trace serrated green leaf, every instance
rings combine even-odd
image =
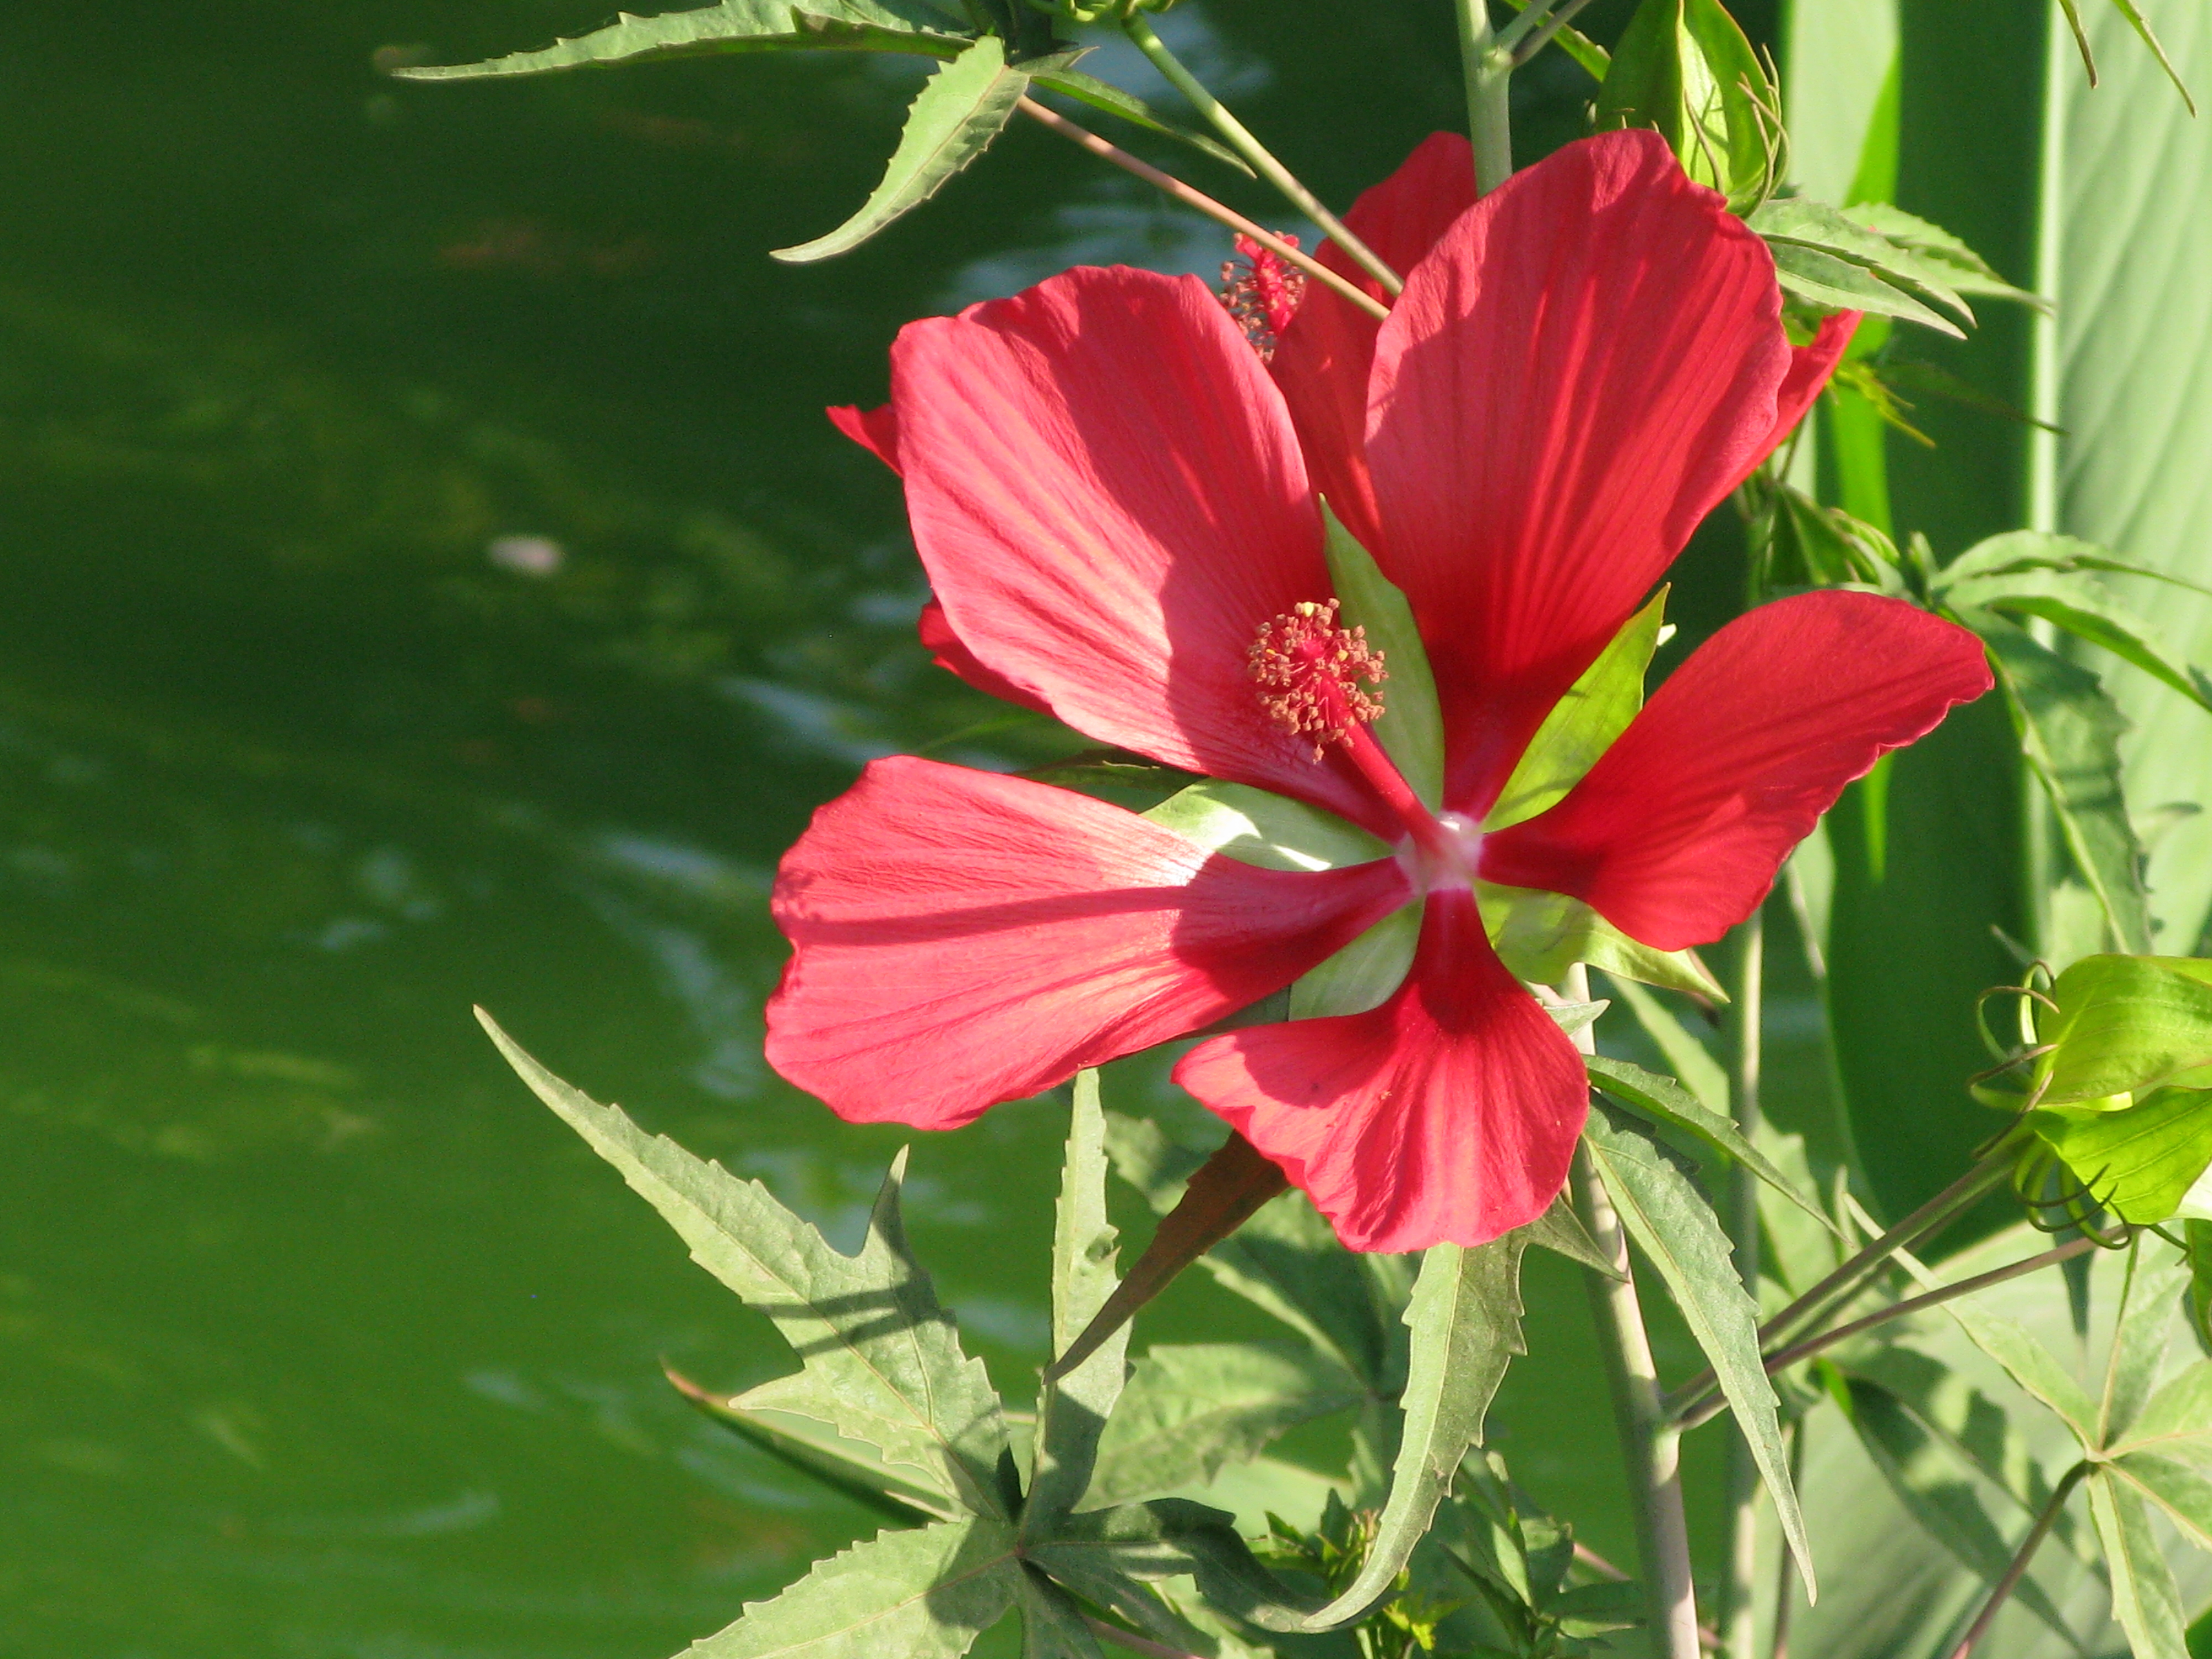
[[[2212,1092],[2166,1088],[2154,1091],[2118,1112],[2067,1106],[2043,1108],[2029,1115],[2030,1127],[2106,1208],[2130,1224],[2150,1226],[2171,1218],[2212,1160]]]
[[[1365,1386],[1324,1353],[1291,1345],[1225,1343],[1155,1346],[1138,1361],[1100,1443],[1086,1507],[1111,1507],[1210,1483],[1224,1466],[1250,1460],[1289,1428],[1361,1405],[1370,1397]]]
[[[1730,1111],[1730,1091],[1727,1074],[1711,1053],[1673,1014],[1658,998],[1632,981],[1608,975],[1608,980],[1678,1079],[1708,1108],[1724,1116]]]
[[[1758,1307],[1737,1275],[1729,1239],[1688,1173],[1651,1137],[1598,1102],[1587,1120],[1583,1140],[1629,1234],[1657,1270],[1710,1364],[1773,1501],[1784,1537],[1809,1590],[1815,1583],[1811,1553],[1781,1437],[1775,1395],[1761,1358]]]
[[[2113,1616],[2124,1630],[2136,1659],[2188,1659],[2185,1620],[2177,1585],[2150,1526],[2149,1515],[2141,1497],[2107,1470],[2099,1470],[2088,1478],[2091,1516],[2105,1554],[2112,1587]]]
[[[1970,324],[1975,319],[1971,308],[1948,279],[1954,271],[1869,228],[1857,216],[1808,198],[1793,198],[1766,202],[1747,222],[1774,246],[1782,244],[1814,250],[1866,268],[1888,283],[1917,288]]]
[[[1626,729],[1643,706],[1644,678],[1659,640],[1668,590],[1664,587],[1630,618],[1541,723],[1484,822],[1485,831],[1502,829],[1537,816],[1565,797]]]
[[[1564,53],[1582,67],[1595,80],[1601,83],[1607,75],[1611,56],[1607,50],[1571,26],[1559,27],[1553,40]],[[1516,11],[1525,10],[1530,0],[1508,0]]]
[[[2212,710],[2212,684],[2203,670],[2173,655],[2154,627],[2115,599],[2100,581],[2089,573],[2044,570],[2026,570],[1949,582],[1942,592],[1945,603],[1963,613],[1990,610],[2011,617],[2038,617],[2125,660],[2202,707]]]
[[[981,1363],[962,1353],[955,1329],[906,1243],[897,1202],[905,1154],[895,1162],[875,1206],[860,1253],[849,1258],[833,1250],[817,1231],[776,1202],[757,1182],[746,1182],[635,1126],[619,1109],[598,1103],[550,1073],[479,1009],[478,1018],[521,1079],[674,1227],[699,1263],[752,1307],[767,1315],[805,1362],[805,1371],[778,1398],[781,1409],[800,1412],[874,1448],[889,1468],[987,1517],[1006,1520],[1011,1510],[999,1467],[1008,1448],[1001,1407]]]
[[[1174,138],[1249,177],[1255,176],[1250,167],[1233,151],[1212,138],[1168,118],[1145,100],[1119,87],[1075,70],[1031,71],[1036,86],[1060,93],[1149,131]]]
[[[1081,1335],[1118,1286],[1115,1263],[1117,1232],[1108,1219],[1105,1188],[1107,1161],[1097,1072],[1086,1067],[1075,1079],[1053,1250],[1052,1351],[1060,1355]],[[1023,1535],[1049,1526],[1079,1501],[1091,1483],[1101,1436],[1124,1386],[1129,1329],[1125,1322],[1066,1376],[1048,1377],[1040,1395],[1032,1479],[1021,1519]]]
[[[1627,937],[1582,900],[1552,892],[1477,882],[1474,888],[1492,945],[1516,978],[1538,984],[1558,985],[1572,964],[1584,963],[1613,976],[1726,1001],[1726,994],[1693,950],[1662,952]]]
[[[1299,1627],[1310,1605],[1259,1563],[1234,1528],[1232,1516],[1201,1504],[1172,1498],[1079,1512],[1066,1518],[1052,1536],[1030,1547],[1027,1559],[1075,1593],[1117,1607],[1128,1583],[1187,1577],[1194,1578],[1204,1598],[1216,1608],[1267,1630],[1288,1631]]]
[[[1932,264],[1950,286],[1963,294],[1977,294],[2017,301],[2045,311],[2051,309],[2048,300],[2005,282],[1981,256],[1951,233],[1882,200],[1859,200],[1838,210],[1845,218],[1887,239],[1890,242]]]
[[[1293,1189],[1268,1202],[1236,1232],[1200,1258],[1200,1265],[1224,1288],[1260,1307],[1316,1344],[1378,1392],[1395,1391],[1392,1334],[1384,1328],[1359,1262],[1339,1245],[1328,1224],[1303,1194]],[[1136,1188],[1157,1214],[1170,1214],[1181,1200],[1188,1178],[1206,1161],[1206,1151],[1176,1145],[1152,1122],[1109,1112],[1106,1115],[1106,1145],[1117,1174]]]
[[[1830,309],[1855,310],[1912,321],[1954,337],[1965,337],[1958,326],[1911,295],[1864,267],[1815,248],[1785,240],[1769,243],[1776,264],[1778,282],[1784,291]]]
[[[1383,653],[1388,677],[1382,693],[1383,712],[1370,729],[1410,786],[1431,811],[1441,809],[1444,759],[1443,723],[1433,674],[1407,599],[1380,570],[1370,554],[1353,538],[1324,501],[1325,555],[1334,591],[1340,602],[1340,624],[1364,629],[1369,644]]]
[[[1847,1387],[1848,1418],[1863,1446],[1900,1503],[1929,1534],[1985,1583],[1995,1585],[2007,1572],[2017,1542],[2006,1538],[1972,1481],[1966,1479],[1923,1426],[1904,1406],[1876,1384],[1855,1379]],[[2046,1590],[2032,1577],[2021,1581],[2014,1593],[2045,1625],[2070,1643],[2074,1637]]]
[[[849,252],[935,194],[945,183],[980,156],[1011,119],[1029,84],[1027,73],[1006,63],[1002,41],[987,34],[970,43],[953,60],[933,72],[911,105],[900,138],[880,182],[860,208],[839,228],[807,243],[771,251],[771,257],[786,263],[809,263]]]
[[[2036,1338],[2017,1322],[1982,1310],[1970,1296],[1948,1302],[1942,1305],[1977,1347],[1997,1363],[2017,1384],[2058,1416],[2086,1449],[2097,1444],[2098,1407],[2081,1384]]]
[[[823,1407],[814,1396],[816,1382],[805,1372],[779,1378],[737,1396],[720,1396],[672,1371],[671,1382],[706,1414],[778,1460],[893,1520],[904,1524],[965,1518],[962,1506],[939,1489],[908,1479],[886,1463],[871,1445],[845,1438],[818,1418]],[[781,1401],[794,1395],[799,1409],[786,1409]]]
[[[1676,1081],[1626,1062],[1591,1055],[1584,1061],[1593,1083],[1620,1103],[1657,1121],[1691,1133],[1728,1159],[1740,1164],[1830,1231],[1839,1231],[1817,1202],[1802,1193],[1741,1134],[1734,1121],[1709,1109]]]
[[[1424,1535],[1467,1450],[1481,1441],[1485,1415],[1512,1357],[1526,1352],[1521,1326],[1520,1267],[1527,1240],[1516,1232],[1481,1246],[1436,1245],[1427,1251],[1404,1319],[1411,1333],[1410,1368],[1402,1399],[1404,1419],[1389,1491],[1361,1571],[1351,1584],[1300,1627],[1313,1631],[1329,1631],[1358,1619],[1388,1592]]]
[[[2095,676],[2047,650],[2023,632],[2002,622],[1970,614],[1967,618],[1984,641],[2024,757],[2043,790],[2076,867],[2096,896],[2114,938],[2124,950],[2149,949],[2149,921],[2142,875],[2142,854],[2121,792],[2119,738],[2126,722]]]
[[[533,75],[569,69],[740,52],[837,48],[911,52],[949,59],[969,42],[947,15],[921,0],[808,0],[801,6],[782,0],[723,0],[718,4],[649,16],[620,14],[613,23],[546,47],[459,65],[420,66],[394,70],[397,79],[430,81]]]
[[[1529,1243],[1544,1247],[1612,1280],[1620,1281],[1624,1276],[1597,1245],[1564,1191],[1538,1219],[1516,1230],[1517,1235]]]
[[[2191,1543],[2200,1549],[2212,1551],[2212,1480],[2199,1468],[2146,1451],[2116,1457],[2106,1466],[2164,1510]]]
[[[1098,1642],[1086,1624],[1082,1609],[1068,1594],[1041,1573],[1027,1570],[1020,1575],[1018,1605],[1023,1626],[1023,1659],[1103,1659]]]
[[[1011,1528],[998,1521],[977,1518],[883,1534],[824,1561],[770,1601],[748,1604],[738,1622],[684,1650],[684,1659],[961,1659],[979,1635],[1002,1617],[1019,1591],[1022,1573]]]
[[[2212,1082],[2212,963],[2187,958],[2101,954],[2081,958],[2059,975],[2050,994],[2056,1008],[2038,1010],[2037,1036],[2052,1050],[2038,1061],[2035,1074],[2039,1098],[2048,1105],[2103,1100],[2166,1085],[2197,1089]]]
[[[1374,836],[1326,811],[1249,786],[1206,779],[1184,789],[1142,814],[1203,848],[1261,867],[1314,872],[1390,857],[1392,849]]]

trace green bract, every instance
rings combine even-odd
[[[1667,140],[1692,178],[1721,191],[1737,211],[1747,212],[1767,198],[1780,182],[1784,150],[1779,92],[1742,30],[1717,0],[1643,0],[1615,47],[1595,105],[1595,125],[1600,131],[1627,127],[1654,127]]]

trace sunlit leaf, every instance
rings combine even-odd
[[[1107,1166],[1097,1072],[1086,1068],[1076,1075],[1053,1249],[1052,1325],[1054,1353],[1061,1354],[1083,1333],[1118,1286],[1115,1267],[1116,1231],[1108,1219],[1105,1189]],[[1124,1385],[1128,1328],[1125,1323],[1068,1374],[1048,1379],[1041,1395],[1033,1454],[1034,1470],[1020,1524],[1025,1536],[1075,1506],[1091,1480],[1099,1438]]]
[[[896,1160],[877,1201],[861,1251],[849,1257],[833,1250],[817,1231],[775,1201],[758,1182],[742,1181],[660,1136],[648,1136],[617,1108],[599,1104],[550,1074],[479,1010],[480,1021],[522,1079],[677,1230],[697,1261],[753,1308],[767,1315],[805,1361],[805,1370],[777,1399],[780,1408],[808,1415],[872,1446],[900,1476],[941,1492],[978,1515],[1005,1520],[1012,1509],[999,1470],[1008,1443],[1000,1407],[981,1363],[963,1356],[952,1323],[907,1246],[897,1204],[905,1156]]]
[[[883,1533],[821,1563],[770,1601],[750,1604],[738,1621],[685,1650],[684,1659],[960,1659],[981,1633],[1002,1617],[1019,1592],[1022,1571],[1012,1528],[999,1520],[977,1519]]]
[[[1735,21],[1717,0],[1643,0],[1613,48],[1595,107],[1597,130],[1646,126],[1660,131],[1692,178],[1723,191],[1740,210],[1748,210],[1771,191],[1780,136],[1779,100],[1756,52]]]
[[[1837,210],[1844,218],[1876,233],[1934,268],[1935,273],[1960,294],[1976,294],[2009,300],[2049,310],[2049,301],[2004,281],[1993,268],[1960,238],[1884,200],[1860,200]]]
[[[1474,890],[1491,942],[1514,975],[1528,982],[1556,986],[1575,963],[1587,963],[1618,978],[1698,994],[1717,1002],[1727,1001],[1725,993],[1694,951],[1659,951],[1621,933],[1584,902],[1563,894],[1476,882]]]
[[[2125,660],[2203,708],[2212,710],[2212,681],[2202,670],[2174,655],[2154,626],[2116,599],[2102,582],[2087,572],[2029,570],[1948,582],[1941,592],[1945,603],[1960,611],[1993,611],[2007,616],[2039,617]]]
[[[672,1370],[667,1374],[679,1392],[711,1418],[754,1445],[816,1481],[854,1499],[890,1520],[905,1524],[964,1518],[961,1506],[939,1489],[904,1477],[868,1444],[844,1438],[819,1419],[815,1381],[804,1372],[776,1379],[736,1396],[718,1395]],[[796,1395],[799,1410],[785,1410],[779,1402],[787,1395]]]
[[[1863,223],[1863,211],[1852,215],[1808,198],[1792,198],[1766,202],[1747,221],[1774,246],[1784,244],[1817,251],[1865,267],[1889,283],[1914,286],[1970,324],[1974,313],[1948,279],[1957,272],[1948,263],[1940,263],[1899,243]]]
[[[2212,1478],[2197,1468],[2148,1452],[2136,1452],[2115,1457],[2107,1467],[2164,1510],[2190,1542],[2200,1549],[2212,1551]]]
[[[1583,1139],[1628,1232],[1658,1272],[1710,1364],[1777,1509],[1783,1532],[1808,1589],[1815,1583],[1811,1553],[1781,1437],[1775,1396],[1761,1359],[1757,1305],[1737,1275],[1729,1237],[1688,1173],[1652,1137],[1595,1103]]]
[[[908,110],[901,137],[880,182],[858,211],[837,228],[808,243],[772,251],[772,257],[787,263],[809,263],[849,252],[922,203],[981,155],[1009,122],[1028,88],[1029,75],[1006,63],[1003,42],[987,34],[967,46],[957,58],[933,71]]]
[[[2090,1514],[2105,1553],[2112,1588],[2113,1616],[2127,1634],[2135,1659],[2189,1659],[2179,1590],[2151,1526],[2143,1499],[2114,1474],[2103,1469],[2088,1477]]]
[[[428,81],[532,75],[580,67],[744,52],[836,48],[909,52],[950,59],[968,44],[967,32],[951,15],[925,0],[806,0],[802,6],[786,0],[722,0],[719,4],[648,16],[623,14],[606,26],[548,46],[467,64],[403,68],[393,72],[399,79]]]
[[[1172,137],[1250,177],[1253,170],[1232,151],[1213,139],[1171,120],[1143,100],[1121,88],[1080,71],[1070,70],[1032,70],[1033,82],[1041,88],[1060,93],[1142,128]]]
[[[2100,1100],[2166,1084],[2194,1088],[2212,1084],[2205,1068],[2212,1064],[2212,963],[2184,958],[2099,955],[2082,958],[2060,973],[2050,993],[2056,1007],[2039,1012],[2038,1038],[2054,1050],[2038,1063],[2037,1082],[2041,1100],[2050,1104]]]
[[[1390,857],[1386,844],[1330,812],[1251,786],[1207,780],[1188,787],[1143,815],[1202,847],[1247,863],[1274,869],[1314,871]]]
[[[1498,830],[1534,817],[1562,799],[1628,726],[1643,705],[1645,675],[1659,641],[1667,593],[1664,587],[1626,623],[1547,716],[1516,766],[1484,823],[1486,830]]]
[[[1623,1275],[1596,1243],[1564,1191],[1538,1219],[1516,1231],[1526,1242],[1548,1249],[1610,1279],[1620,1280]]]
[[[1301,1626],[1323,1632],[1355,1620],[1388,1592],[1425,1534],[1467,1451],[1481,1440],[1485,1417],[1511,1358],[1526,1352],[1521,1328],[1520,1266],[1527,1241],[1516,1233],[1481,1246],[1437,1245],[1426,1251],[1405,1319],[1411,1334],[1409,1372],[1402,1398],[1404,1422],[1387,1500],[1359,1574],[1334,1600]]]
[[[1630,1063],[1592,1055],[1584,1061],[1594,1085],[1622,1104],[1650,1120],[1688,1133],[1730,1160],[1741,1165],[1831,1231],[1835,1225],[1818,1204],[1801,1191],[1743,1136],[1733,1121],[1711,1110],[1674,1079],[1654,1073]]]
[[[2029,1115],[2035,1134],[2059,1158],[2101,1205],[2129,1223],[2149,1226],[2169,1219],[2212,1160],[2212,1094],[2195,1090],[2165,1089],[2154,1091],[2117,1112],[2064,1106],[2042,1108]]]
[[[1811,246],[1787,241],[1770,243],[1780,284],[1786,292],[1830,310],[1853,310],[1912,321],[1954,337],[1963,337],[1963,331],[1939,313],[1863,266]]]
[[[2124,1292],[2124,1314],[2118,1322],[2105,1364],[2105,1382],[2100,1401],[2099,1443],[2106,1446],[2124,1439],[2151,1398],[2167,1352],[2173,1323],[2175,1299],[2185,1267],[2153,1237],[2145,1235],[2134,1241]]]

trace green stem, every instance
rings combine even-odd
[[[1232,149],[1290,201],[1310,216],[1335,244],[1394,296],[1403,289],[1402,279],[1319,201],[1167,48],[1139,13],[1131,9],[1121,21],[1128,39],[1216,129]]]
[[[1747,1440],[1740,1431],[1730,1439],[1727,1498],[1728,1545],[1719,1630],[1727,1659],[1758,1659],[1755,1615],[1758,1510],[1764,1486]],[[1735,1114],[1740,1131],[1755,1145],[1759,1135],[1763,1021],[1764,934],[1763,908],[1754,911],[1739,931],[1739,969],[1733,1006]],[[1760,1247],[1758,1178],[1740,1166],[1733,1175],[1731,1231],[1737,1272],[1755,1298],[1759,1282]]]
[[[1637,1526],[1655,1659],[1700,1659],[1700,1644],[1680,1472],[1679,1433],[1668,1419],[1655,1359],[1642,1316],[1626,1235],[1586,1149],[1577,1153],[1571,1177],[1577,1203],[1592,1239],[1619,1275],[1617,1279],[1590,1271],[1587,1281],[1601,1346],[1605,1352]],[[1570,1001],[1589,1001],[1587,971],[1578,963],[1559,988]],[[1594,1031],[1587,1027],[1573,1035],[1577,1047],[1587,1054],[1595,1050]]]
[[[1514,63],[1511,41],[1502,40],[1492,29],[1486,0],[1456,0],[1459,35],[1467,94],[1478,194],[1486,194],[1510,175],[1512,168],[1509,105],[1510,81]],[[1533,15],[1540,22],[1549,8],[1536,0],[1506,32],[1516,40]]]
[[[2093,1468],[2086,1460],[2078,1463],[2064,1476],[2024,1539],[2011,1564],[1972,1625],[1948,1659],[1968,1659],[2028,1569],[2035,1553],[2050,1532],[2071,1492]]]

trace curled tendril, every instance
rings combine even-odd
[[[2124,1248],[2140,1230],[2112,1215],[2094,1190],[2110,1172],[2103,1168],[2085,1182],[2044,1144],[2031,1139],[2014,1169],[2011,1184],[2031,1226],[2049,1236],[2072,1231],[2109,1249]]]

